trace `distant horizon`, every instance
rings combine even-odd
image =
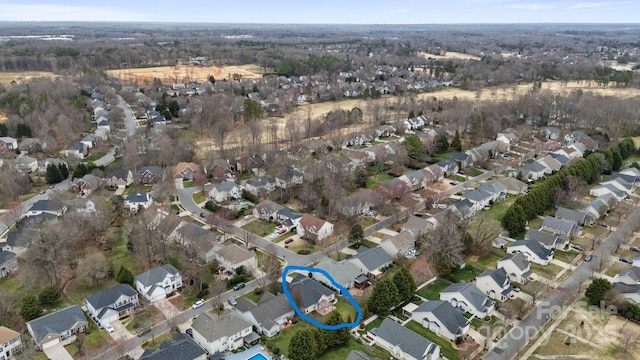
[[[521,24],[639,24],[640,0],[591,1],[587,0],[465,0],[451,0],[447,2],[428,3],[416,0],[397,0],[391,3],[356,0],[347,1],[327,0],[321,3],[307,3],[288,0],[273,2],[246,0],[242,2],[194,0],[181,6],[166,0],[151,1],[143,0],[137,1],[113,0],[107,4],[89,4],[80,0],[0,0],[0,22],[108,22],[226,24],[253,24],[276,25],[290,24],[305,25],[414,25],[421,24],[444,25]]]

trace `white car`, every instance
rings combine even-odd
[[[194,309],[196,309],[200,307],[204,304],[204,301],[201,299],[197,301],[192,305],[193,310]]]
[[[109,333],[113,333],[115,331],[114,327],[110,324],[106,324],[104,327],[105,330]]]

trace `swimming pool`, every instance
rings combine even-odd
[[[259,353],[258,353],[247,359],[248,360],[268,360],[263,354]]]

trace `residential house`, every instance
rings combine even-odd
[[[534,152],[537,154],[549,154],[553,157],[554,154],[550,154],[561,149],[562,148],[562,144],[560,142],[551,140],[543,142],[536,139],[534,141],[535,147]]]
[[[613,174],[611,180],[602,182],[599,184],[602,186],[608,186],[610,185],[614,187],[619,191],[627,195],[634,191],[635,190],[633,182],[632,184],[628,182],[618,174],[617,175],[614,179]]]
[[[11,358],[15,358],[22,350],[22,346],[21,335],[20,333],[4,326],[0,326],[0,360],[6,360]]]
[[[202,311],[193,322],[192,326],[193,332],[193,339],[210,354],[214,354],[220,352],[222,353],[235,350],[243,346],[243,339],[252,333],[252,324],[235,312],[229,312],[222,315],[218,316],[207,311]]]
[[[391,256],[381,247],[368,248],[361,246],[355,255],[348,256],[346,261],[349,261],[358,267],[362,273],[367,275],[368,277],[376,279],[380,278],[382,274],[382,270],[392,264],[393,260]]]
[[[243,188],[239,185],[233,182],[227,181],[222,181],[221,183],[213,186],[209,192],[209,196],[215,201],[220,203],[229,200],[241,199],[242,193]]]
[[[588,225],[593,225],[595,219],[587,214],[586,212],[574,210],[562,207],[558,207],[555,214],[555,218],[562,219],[573,222],[577,225],[581,226]]]
[[[640,255],[636,255],[634,259],[633,258],[633,262],[632,266],[635,267],[640,267]]]
[[[216,256],[219,265],[222,266],[227,270],[235,272],[239,267],[243,267],[246,271],[251,272],[258,269],[258,264],[256,254],[252,251],[247,250],[235,244],[231,243],[223,247],[217,251]]]
[[[439,225],[436,219],[432,217],[420,217],[413,215],[407,219],[407,221],[401,228],[400,232],[408,232],[414,240],[426,233],[435,229]]]
[[[100,130],[106,133],[110,133],[110,125],[109,121],[105,119],[102,119],[96,123],[96,131]]]
[[[359,276],[363,275],[361,270],[357,266],[350,262],[345,260],[339,262],[327,257],[323,257],[314,268],[323,270],[329,274],[334,281],[347,290],[353,288],[356,284],[356,280]],[[321,273],[314,272],[313,274],[314,278],[326,285],[335,288],[335,285]]]
[[[173,360],[177,359],[184,360],[208,360],[208,353],[194,341],[189,335],[182,333],[177,333],[171,341],[166,340],[162,342],[157,350],[148,349],[143,352],[139,360]]]
[[[561,154],[554,153],[550,153],[552,154],[548,154],[552,157],[557,161],[561,163],[563,166],[567,164],[569,162],[569,158]]]
[[[385,318],[379,328],[372,329],[369,333],[369,336],[374,339],[374,343],[381,346],[392,354],[396,358],[404,360],[435,360],[440,358],[440,347],[432,342],[412,331],[402,326],[391,319]]]
[[[522,178],[532,180],[537,180],[542,178],[545,176],[547,169],[545,166],[537,162],[533,162],[526,164],[519,170],[522,175]]]
[[[529,262],[526,258],[522,253],[517,252],[512,254],[508,254],[499,260],[496,267],[504,269],[511,282],[514,282],[522,284],[528,282],[531,277],[532,271]]]
[[[68,170],[68,165],[66,162],[59,158],[46,158],[46,159],[38,161],[38,172],[41,174],[46,174],[46,170],[49,165],[54,165],[59,167],[63,164]]]
[[[213,233],[209,230],[202,228],[202,227],[191,222],[181,222],[174,230],[169,236],[169,240],[175,241],[183,244],[187,244],[194,241],[199,238],[205,237]],[[158,228],[162,228],[162,221]]]
[[[591,201],[585,206],[583,211],[596,220],[606,215],[609,209],[608,202],[601,196]],[[605,196],[607,195],[602,195]]]
[[[640,170],[634,167],[629,167],[619,171],[619,174],[626,175],[630,177],[634,177],[636,185],[640,182]]]
[[[393,126],[389,125],[385,125],[375,130],[376,137],[381,138],[385,138],[393,136],[395,136],[397,132],[397,129]]]
[[[10,137],[0,137],[0,151],[5,151],[14,152],[17,148],[18,150],[18,144],[17,139]]]
[[[173,266],[169,264],[165,264],[138,275],[136,276],[135,281],[136,290],[151,303],[163,299],[169,294],[183,286],[181,273]]]
[[[374,359],[362,352],[357,350],[351,350],[347,356],[345,360],[374,360]]]
[[[574,235],[581,236],[583,228],[575,223],[569,220],[560,219],[548,216],[544,218],[541,229],[552,233],[557,234],[568,236],[572,236]]]
[[[613,290],[615,291],[626,301],[636,305],[640,305],[640,284],[635,284],[631,285],[619,282],[613,283]]]
[[[28,156],[19,156],[16,160],[16,164],[18,171],[19,171],[25,174],[29,174],[38,171],[38,162],[35,158]]]
[[[330,289],[317,280],[301,274],[297,274],[290,282],[286,284],[290,294],[300,311],[305,314],[308,314],[315,310],[322,313],[329,312],[333,306],[332,303],[336,297],[336,292]]]
[[[441,172],[446,175],[459,173],[460,167],[460,166],[458,162],[454,160],[448,159],[450,160],[443,160],[437,163],[437,165],[440,169]]]
[[[85,145],[80,142],[75,142],[71,144],[64,150],[64,153],[65,157],[71,157],[79,159],[83,159],[87,155],[87,151]]]
[[[487,193],[483,191],[473,189],[475,190],[468,190],[462,195],[462,199],[469,200],[472,204],[472,211],[477,212],[485,207],[489,206],[492,198],[492,194]]]
[[[82,138],[80,142],[88,149],[90,149],[97,145],[97,141],[100,139],[94,134],[89,134]]]
[[[76,213],[82,215],[94,215],[98,213],[95,202],[88,198],[78,198],[70,202]]]
[[[85,332],[89,324],[80,306],[76,305],[70,306],[30,321],[26,323],[27,328],[37,345],[41,350],[46,349],[58,344],[76,334]]]
[[[635,173],[630,172],[632,171],[627,171],[627,173],[617,172],[612,172],[610,180],[615,180],[621,185],[620,189],[626,191],[633,192],[637,187],[638,183],[640,180],[636,177]],[[631,168],[637,171],[640,173],[640,170],[633,168]]]
[[[178,177],[187,180],[193,180],[196,176],[200,174],[200,166],[192,162],[180,162],[175,166],[174,171],[174,177]]]
[[[457,283],[453,283],[440,292],[440,300],[449,302],[454,307],[462,310],[481,319],[485,318],[495,307],[495,302],[489,299],[489,297],[474,284],[470,283],[461,284]]]
[[[519,252],[523,254],[528,261],[541,265],[547,265],[553,258],[553,251],[546,248],[536,240],[531,239],[529,240],[522,240],[516,241],[510,244],[507,248],[507,253],[511,254]]]
[[[529,229],[525,235],[525,240],[533,239],[539,242],[543,246],[547,249],[551,250],[558,249],[564,249],[569,243],[569,237],[565,235],[561,234],[556,234],[538,230],[534,229]]]
[[[415,170],[410,172],[399,177],[398,179],[406,183],[411,190],[414,191],[422,189],[427,185],[427,179],[424,174],[424,170]]]
[[[506,187],[508,194],[515,195],[526,194],[528,191],[528,185],[523,182],[516,179],[512,177],[503,177],[505,178],[500,178],[496,181],[500,183]]]
[[[492,141],[490,142],[486,142],[465,152],[470,156],[472,164],[476,166],[480,166],[484,162],[489,160],[495,157],[500,151],[508,149],[508,145],[497,141]]]
[[[351,217],[363,214],[367,211],[370,210],[373,204],[375,194],[369,189],[358,189],[353,193],[337,200],[336,205],[337,212],[345,216]]]
[[[67,205],[58,200],[52,199],[47,200],[39,200],[35,203],[32,206],[27,212],[27,217],[31,217],[40,215],[44,213],[60,217],[65,213],[67,209]]]
[[[265,196],[274,191],[275,191],[276,186],[274,177],[266,176],[261,176],[247,180],[244,186],[245,189],[252,194],[259,197]]]
[[[476,205],[468,199],[463,199],[460,201],[453,202],[452,210],[458,214],[461,218],[466,219],[470,219],[477,211],[477,205]]]
[[[151,194],[143,191],[136,191],[138,192],[133,192],[126,196],[124,200],[124,207],[134,212],[139,210],[141,208],[148,209],[151,205],[153,201]]]
[[[507,273],[503,268],[498,268],[493,270],[488,270],[477,276],[473,282],[480,290],[494,300],[503,301],[507,300],[513,288]]]
[[[0,278],[4,278],[17,270],[18,265],[17,258],[16,254],[11,251],[4,250],[0,250]]]
[[[538,163],[542,165],[548,169],[544,172],[547,174],[550,174],[555,172],[561,169],[563,165],[558,161],[555,159],[550,155],[546,155],[546,156],[535,161]]]
[[[285,326],[290,318],[294,316],[295,312],[289,301],[284,293],[279,293],[277,296],[269,292],[264,292],[257,304],[245,297],[238,298],[234,310],[255,327],[259,333],[268,337],[272,337],[278,334]]]
[[[252,212],[253,216],[257,219],[262,219],[262,220],[274,222],[278,220],[278,212],[286,207],[269,200],[264,200],[254,207]]]
[[[86,174],[81,178],[74,178],[72,181],[72,190],[81,194],[79,195],[85,195],[99,188],[102,180],[96,176],[91,174]]]
[[[640,284],[640,267],[633,266],[630,268],[621,270],[620,273],[615,276],[614,282],[618,282],[623,283],[629,285],[633,285]]]
[[[287,189],[302,184],[304,180],[303,173],[300,171],[292,167],[287,167],[285,170],[275,177],[276,186],[283,189]]]
[[[559,150],[555,151],[554,150],[554,154],[558,154],[563,156],[569,159],[573,159],[582,157],[582,153],[581,153],[576,149],[573,147],[564,147]]]
[[[437,164],[433,164],[424,168],[425,172],[425,177],[433,179],[432,182],[438,182],[443,181],[444,177],[444,174],[441,167]],[[431,174],[429,175],[426,174]]]
[[[407,130],[413,131],[422,129],[428,122],[427,118],[423,115],[419,115],[419,116],[407,119],[404,123],[406,131]]]
[[[559,138],[560,134],[560,129],[555,127],[544,127],[540,129],[540,133],[545,139],[552,140],[556,140]]]
[[[137,170],[137,176],[139,184],[154,184],[160,182],[164,179],[164,171],[161,167],[157,166],[144,166]]]
[[[289,231],[296,229],[299,224],[300,220],[303,216],[303,214],[287,207],[284,207],[278,211],[277,218],[278,222],[283,226]]]
[[[460,169],[470,167],[471,165],[472,158],[466,153],[462,152],[451,154],[449,159],[454,161],[458,163]]]
[[[90,296],[85,299],[85,306],[88,314],[99,326],[103,326],[112,322],[128,316],[134,312],[135,308],[139,305],[138,294],[129,284],[119,284],[111,288],[101,291]]]
[[[508,190],[507,187],[498,181],[489,181],[482,184],[477,190],[491,195],[491,202],[497,202],[502,201],[506,198]]]
[[[120,188],[122,189],[127,187],[133,183],[133,175],[131,170],[120,169],[114,170],[108,173],[105,178],[108,186],[112,188]]]
[[[461,338],[467,333],[470,327],[470,321],[461,314],[459,310],[455,308],[447,301],[427,301],[412,311],[411,318],[422,325],[422,326],[436,334],[452,341],[456,341],[456,339]]]
[[[317,243],[332,235],[334,226],[333,224],[324,220],[309,214],[305,214],[299,219],[299,224],[296,228],[298,235],[307,239],[314,243]]]

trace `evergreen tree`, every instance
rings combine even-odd
[[[116,276],[116,281],[120,282],[118,283],[128,284],[133,286],[135,279],[134,275],[133,274],[127,267],[123,266],[121,266]]]
[[[414,295],[417,288],[415,281],[408,269],[405,267],[401,267],[392,277],[393,282],[397,289],[401,302],[410,300]]]
[[[292,337],[289,343],[289,359],[294,360],[317,360],[320,354],[318,354],[318,344],[313,330],[309,329],[305,329],[295,333]]]
[[[409,134],[405,136],[404,145],[410,158],[421,159],[425,151],[424,146],[422,142],[419,137],[414,134]]]
[[[455,135],[451,142],[450,146],[453,150],[458,151],[462,151],[462,146],[459,132],[460,131],[456,130]]]
[[[35,295],[26,295],[22,300],[22,305],[21,309],[20,314],[25,321],[30,321],[41,316],[43,312],[39,302]]]
[[[338,330],[321,330],[322,334],[321,338],[324,343],[328,349],[342,346],[348,342],[350,338],[349,329],[347,328],[342,328]],[[338,311],[333,311],[327,315],[325,322],[326,325],[338,325],[343,323],[343,319]]]
[[[436,146],[438,150],[438,153],[443,153],[448,151],[450,146],[446,136],[447,135],[441,134],[437,136],[436,141]]]
[[[62,181],[62,177],[59,169],[57,165],[52,164],[48,164],[46,170],[45,179],[48,185],[49,184],[53,184],[58,183]]]
[[[412,110],[409,112],[408,119],[414,118],[415,116],[414,111]]]
[[[61,176],[63,180],[68,178],[69,176],[69,170],[66,164],[64,163],[60,163],[58,166]]]
[[[368,307],[371,312],[380,316],[387,316],[391,307],[396,305],[399,303],[400,299],[397,288],[391,278],[387,278],[378,282],[367,302]]]
[[[349,241],[353,243],[355,243],[362,242],[364,239],[364,235],[363,230],[360,224],[357,223],[352,226],[349,236]]]
[[[48,305],[52,305],[56,303],[60,299],[61,295],[61,291],[58,287],[51,285],[53,286],[48,286],[42,289],[38,295],[38,299],[41,304]]]
[[[614,287],[607,279],[599,278],[594,278],[591,284],[587,288],[585,292],[585,296],[589,299],[590,304],[595,305],[600,305],[600,301],[604,299],[606,293]]]

